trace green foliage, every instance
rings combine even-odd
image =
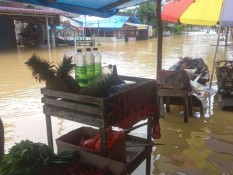
[[[54,78],[55,74],[54,65],[48,61],[43,59],[35,54],[33,54],[25,64],[32,70],[32,74],[34,78],[40,82],[43,81],[49,80],[53,78]]]
[[[181,24],[177,24],[177,26],[176,24],[174,28],[172,28],[172,30],[173,34],[178,35],[180,35],[183,29],[183,25]]]
[[[57,76],[63,78],[71,74],[71,73],[75,67],[75,64],[72,64],[72,56],[70,57],[66,57],[68,56],[64,55],[62,62],[61,61],[58,65],[58,67],[56,67]]]
[[[148,2],[144,3],[143,3],[140,5],[139,6],[136,10],[136,14],[139,18],[142,24],[145,24],[153,26],[154,29],[157,25],[155,13],[156,9],[156,5],[155,0],[149,0]]]
[[[33,175],[38,174],[38,173],[41,169],[46,167],[50,165],[51,164],[55,164],[64,163],[72,157],[71,153],[63,153],[60,155],[56,155],[51,151],[47,145],[40,143],[34,143],[28,140],[26,140],[19,143],[18,143],[10,149],[9,153],[5,155],[0,163],[0,175]]]

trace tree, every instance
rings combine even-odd
[[[145,24],[153,26],[154,29],[157,25],[155,13],[156,9],[156,4],[155,0],[149,0],[149,1],[140,5],[139,6],[136,10],[136,14],[139,18],[140,22],[143,24]]]

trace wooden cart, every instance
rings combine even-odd
[[[233,107],[233,61],[230,61],[225,60],[221,61],[217,61],[216,64],[216,73],[218,89],[218,94],[220,95],[221,103],[221,109],[223,110],[227,107]]]
[[[43,109],[46,119],[48,143],[49,147],[53,149],[53,141],[51,121],[51,116],[58,117],[77,122],[93,126],[99,128],[101,141],[101,154],[106,157],[107,153],[106,128],[111,126],[118,125],[123,122],[124,124],[131,120],[130,127],[126,129],[126,152],[127,156],[125,165],[127,170],[127,174],[130,174],[146,159],[146,175],[150,175],[151,157],[153,143],[151,139],[152,135],[152,123],[155,117],[159,117],[157,110],[157,104],[156,85],[155,80],[141,78],[121,76],[125,81],[129,81],[137,83],[132,88],[124,92],[105,98],[99,98],[76,94],[73,94],[59,91],[51,90],[44,88],[40,90],[43,95],[42,100],[44,104]],[[143,138],[130,135],[130,131],[146,125],[147,127],[147,137]],[[146,122],[136,126],[134,125],[144,119]],[[134,117],[132,123],[132,118],[128,121],[127,117],[129,116]],[[136,114],[137,119],[133,114]]]

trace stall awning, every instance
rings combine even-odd
[[[12,1],[21,2],[39,5],[54,8],[73,13],[80,14],[95,16],[104,17],[108,17],[113,15],[119,11],[119,9],[121,9],[132,6],[148,1],[149,0],[10,0]]]

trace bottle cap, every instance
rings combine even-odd
[[[95,48],[92,49],[95,51],[97,51],[99,49],[95,47]]]
[[[77,49],[77,52],[82,52],[82,49]]]
[[[91,48],[86,48],[86,51],[91,51]]]

